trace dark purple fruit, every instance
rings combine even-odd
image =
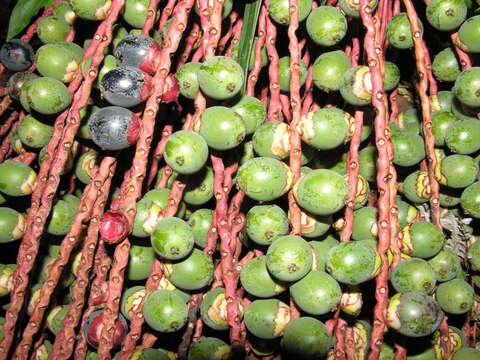
[[[99,344],[101,338],[101,334],[103,329],[103,309],[100,309],[93,312],[86,318],[83,330],[88,343],[95,348],[97,348]],[[115,329],[112,335],[114,348],[118,346],[122,343],[124,337],[128,331],[128,325],[126,321],[120,313],[115,323]]]
[[[12,40],[4,44],[0,50],[0,61],[8,70],[17,72],[26,70],[32,66],[34,59],[34,52],[32,47],[26,42],[22,40],[18,39],[12,39]]]
[[[18,100],[20,100],[22,89],[23,84],[38,77],[38,76],[32,73],[26,72],[16,72],[16,73],[12,75],[9,79],[8,84],[8,91],[11,98]]]
[[[160,50],[160,46],[151,38],[145,35],[128,35],[119,42],[115,51],[115,56],[119,65],[122,66],[131,66],[136,67],[149,74],[153,74],[155,72],[157,63],[159,59],[158,56]]]

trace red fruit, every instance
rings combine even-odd
[[[120,211],[108,210],[104,215],[101,221],[100,230],[100,234],[102,239],[106,242],[112,244],[116,244],[122,241],[130,232],[130,225],[128,220],[124,214]]]
[[[97,310],[89,315],[85,322],[84,329],[85,335],[89,344],[94,347],[97,348],[99,344],[103,327],[103,310]],[[128,330],[128,326],[126,321],[120,313],[118,318],[115,323],[115,328],[113,336],[113,346],[116,347],[120,346],[122,342],[124,337]]]

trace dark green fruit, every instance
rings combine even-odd
[[[465,347],[467,342],[465,337],[461,330],[456,327],[452,326],[448,326],[448,335],[451,346],[453,352],[449,359],[451,359],[456,352],[462,348]],[[431,359],[435,357],[435,359],[441,359],[445,353],[445,349],[443,343],[444,335],[442,335],[441,331],[437,331],[434,333],[433,342],[432,340],[434,352],[428,359]]]
[[[62,19],[66,22],[70,24],[73,24],[76,18],[76,15],[73,10],[68,1],[62,1],[57,3],[56,3],[53,8],[53,15],[58,17]]]
[[[314,315],[322,315],[335,310],[340,301],[342,293],[340,286],[336,280],[322,270],[323,271],[313,271],[308,274],[290,287],[290,293],[299,308],[309,314]]]
[[[435,273],[436,281],[442,282],[451,280],[456,277],[459,272],[461,268],[460,257],[451,250],[444,247],[437,255],[430,259],[428,261]]]
[[[417,164],[425,158],[425,146],[423,138],[419,135],[412,132],[404,131],[393,133],[391,139],[393,144],[394,152],[394,158],[393,160],[394,164],[402,166],[412,166]]]
[[[164,158],[166,163],[174,170],[181,174],[191,174],[200,170],[206,162],[208,157],[208,145],[202,136],[192,131],[182,130],[174,133],[169,137],[165,144]]]
[[[439,305],[432,297],[426,294],[418,292],[409,292],[405,293],[396,293],[390,300],[387,312],[387,322],[388,326],[396,330],[405,336],[414,337],[420,337],[432,334],[439,326],[442,320],[443,315]]]
[[[311,39],[318,45],[327,47],[335,45],[341,41],[346,34],[348,26],[345,16],[336,8],[332,6],[320,6],[311,12],[307,19],[306,25],[307,31]]]
[[[461,72],[456,79],[455,84],[452,90],[455,95],[460,102],[465,105],[471,107],[476,107],[480,106],[480,67],[472,67]]]
[[[171,360],[171,357],[164,350],[158,349],[149,348],[145,349],[141,349],[135,350],[135,352],[131,355],[130,360]]]
[[[144,286],[134,286],[123,291],[120,308],[121,313],[125,316],[126,319],[130,321],[135,314],[136,310],[138,309],[139,303],[146,296],[147,292]]]
[[[144,246],[132,245],[130,249],[129,256],[129,261],[128,266],[126,271],[126,275],[129,280],[146,280],[151,272],[153,263],[155,258],[155,251],[149,246]]]
[[[397,65],[389,61],[385,61],[384,63],[385,67],[384,86],[384,90],[386,91],[390,91],[397,87],[398,84],[400,80],[400,71]]]
[[[62,19],[55,16],[47,16],[39,21],[37,27],[37,34],[40,40],[44,43],[53,43],[57,42],[64,41],[70,30],[71,25],[67,23]]]
[[[23,86],[25,83],[38,77],[37,75],[32,73],[26,72],[16,72],[9,78],[8,85],[8,93],[12,99],[20,100],[21,95]]]
[[[444,158],[441,163],[441,172],[445,179],[445,183],[441,181],[442,184],[454,188],[464,188],[472,184],[476,180],[479,170],[478,162],[475,161],[471,156],[455,154]]]
[[[188,356],[188,360],[226,360],[230,358],[231,354],[229,345],[222,340],[217,338],[211,337],[201,337],[198,341],[193,344],[189,351]]]
[[[186,222],[176,217],[167,217],[169,218],[164,218],[158,221],[151,235],[152,246],[157,254],[161,256],[162,258],[170,260],[176,260],[183,259],[188,256],[193,248],[194,242],[194,237],[193,232]]]
[[[21,122],[17,128],[18,134],[23,144],[29,146],[33,148],[41,148],[48,144],[53,134],[53,127],[42,122],[38,120],[31,115],[27,115]]]
[[[480,270],[480,242],[476,241],[469,247],[468,254],[468,259],[471,265],[474,270]]]
[[[298,236],[286,235],[278,238],[270,245],[266,254],[267,267],[270,273],[276,278],[282,281],[296,281],[300,279],[308,273],[312,267],[313,257],[311,248],[305,240]]]
[[[337,51],[326,52],[321,54],[315,61],[313,65],[312,76],[315,86],[326,92],[335,91],[340,90],[340,83],[343,76],[346,71],[351,68],[351,61],[344,51],[337,50]]]
[[[290,62],[290,56],[286,56],[279,59],[278,69],[279,77],[280,89],[285,92],[290,92],[290,81],[291,77]],[[304,62],[300,59],[300,87],[305,83],[307,76],[307,68]]]
[[[461,71],[458,61],[454,52],[451,48],[446,48],[438,53],[434,58],[432,64],[432,69],[433,73],[438,80],[447,82],[451,82],[456,80]]]
[[[110,10],[112,4],[112,0],[69,0],[69,2],[75,12],[81,19],[90,20],[101,20],[105,19]]]
[[[360,18],[360,2],[355,0],[339,0],[339,4],[341,8],[347,16],[353,17],[356,18]],[[370,0],[367,4],[369,8],[370,9],[368,10],[373,12],[376,8],[378,4],[378,0]]]
[[[249,293],[257,297],[267,298],[275,296],[285,290],[285,287],[280,284],[274,279],[268,271],[266,263],[266,256],[261,256],[252,259],[245,264],[242,269],[240,275],[240,281],[244,289]]]
[[[456,118],[450,111],[442,110],[440,111],[436,111],[431,114],[431,119],[433,124],[432,131],[435,138],[435,146],[443,146],[445,143],[445,138],[450,130],[449,130],[452,125],[458,120]]]
[[[76,168],[75,172],[77,177],[82,183],[86,184],[90,184],[90,175],[92,171],[95,166],[98,153],[94,151],[89,151],[81,155],[77,161]]]
[[[430,264],[425,260],[417,258],[411,258],[401,261],[393,270],[389,279],[397,292],[403,292],[416,291],[430,293],[434,288],[436,281],[435,274]]]
[[[443,31],[450,31],[455,29],[461,25],[466,18],[468,9],[464,0],[433,0],[428,3],[426,11],[427,20],[435,29]]]
[[[377,223],[378,213],[378,209],[374,207],[366,206],[368,207],[363,207],[353,212],[354,220],[353,231],[351,236],[354,240],[358,240],[375,239],[378,237],[378,228]]]
[[[190,62],[185,64],[177,71],[176,76],[179,83],[179,90],[182,95],[187,98],[193,100],[198,92],[199,86],[198,82],[197,73],[200,68],[202,64],[198,62]]]
[[[453,356],[452,360],[478,360],[480,357],[480,350],[475,349],[475,348],[464,347],[460,349],[453,355]]]
[[[316,216],[301,210],[301,235],[307,238],[316,238],[325,234],[329,229],[333,221],[331,215],[321,216]]]
[[[406,177],[403,183],[402,190],[406,198],[412,202],[417,203],[422,203],[426,202],[430,199],[431,195],[431,190],[427,171],[423,171],[417,170]]]
[[[207,240],[206,240],[208,232],[211,226],[212,222],[213,211],[209,209],[199,209],[192,213],[188,219],[188,223],[192,230],[194,236],[194,240],[195,244],[201,248],[205,248],[207,244]]]
[[[266,115],[266,111],[265,107],[261,101],[254,97],[245,95],[240,99],[240,101],[231,108],[242,117],[245,123],[246,131],[247,135],[251,134],[265,121]]]
[[[410,223],[416,218],[418,211],[415,207],[400,199],[402,198],[398,197],[397,196],[396,203],[397,201],[398,211],[398,217],[400,228],[403,228]]]
[[[342,283],[353,285],[359,284],[368,280],[376,276],[380,270],[381,264],[380,256],[375,249],[361,242],[346,242],[338,245],[329,250],[327,255],[326,268],[333,278]]]
[[[227,317],[227,302],[224,288],[218,287],[213,290],[208,292],[203,298],[201,305],[200,310],[201,317],[204,323],[214,330],[227,330],[229,327]],[[240,311],[240,318],[243,317],[243,304],[241,298],[237,297],[238,304]]]
[[[63,82],[67,83],[73,80],[78,63],[73,54],[73,53],[63,46],[58,46],[55,44],[46,44],[37,50],[35,57],[37,68],[41,75],[54,78]]]
[[[201,251],[194,248],[188,257],[180,262],[172,264],[172,273],[169,280],[176,286],[185,290],[197,290],[202,288],[208,284],[213,277],[213,264],[211,259]]]
[[[435,295],[439,305],[445,312],[453,314],[462,314],[470,310],[474,303],[474,290],[468,283],[460,279],[455,279],[442,283],[437,287]]]
[[[286,123],[278,121],[269,121],[260,125],[255,131],[252,138],[252,141],[255,152],[260,156],[273,158],[280,160],[287,158],[290,154],[289,129],[288,125]]]
[[[263,339],[273,339],[283,335],[286,327],[290,321],[290,310],[288,305],[276,299],[267,299],[263,300],[255,300],[245,309],[244,320],[248,331],[257,337]]]
[[[172,291],[168,290],[158,289],[149,294],[144,303],[142,311],[146,322],[150,327],[157,331],[165,333],[177,331],[183,327],[186,323],[188,310],[186,304],[181,297]]]
[[[271,0],[268,5],[268,9],[270,17],[277,23],[281,25],[288,25],[290,22],[290,17],[289,0]],[[312,8],[312,0],[299,0],[298,3],[298,18],[299,22],[303,21],[309,14]]]
[[[462,192],[461,199],[461,205],[464,211],[471,216],[476,218],[480,218],[480,182],[478,181],[473,184],[469,186]]]
[[[402,251],[414,257],[427,258],[433,257],[435,255],[442,249],[444,240],[444,234],[437,226],[432,223],[425,221],[416,221],[403,229],[401,233],[404,246],[402,247]]]
[[[409,110],[403,111],[398,114],[398,124],[401,129],[404,130],[418,134],[420,133],[421,124],[421,120],[419,118],[418,111],[414,108],[410,108]]]
[[[294,194],[297,201],[301,207],[314,214],[319,215],[329,215],[334,213],[343,208],[349,192],[348,185],[342,176],[330,170],[324,169],[317,169],[309,173],[300,179],[294,186]]]
[[[480,15],[469,17],[464,23],[463,23],[458,31],[456,45],[462,48],[462,50],[469,52],[476,53],[480,52],[480,41],[479,43],[480,31],[479,25],[480,23]]]
[[[0,243],[5,243],[20,239],[23,235],[25,230],[25,220],[23,215],[15,210],[7,207],[0,207]]]
[[[311,317],[301,317],[294,320],[287,325],[282,341],[282,346],[285,352],[292,358],[306,360],[323,358],[331,346],[331,336],[325,325],[320,321]]]
[[[326,237],[319,239],[322,241],[310,241],[309,244],[312,248],[313,252],[313,260],[312,271],[325,271],[325,267],[327,255],[328,251],[333,247],[339,244],[339,241],[331,235],[326,235]]]
[[[359,172],[367,181],[372,182],[376,181],[377,157],[377,150],[375,146],[368,146],[359,151],[359,161],[360,165]]]
[[[262,245],[269,245],[280,236],[288,234],[289,225],[288,218],[284,211],[278,205],[258,205],[252,207],[248,212],[246,216],[246,230],[249,237],[256,243]]]
[[[452,102],[454,98],[454,96],[452,92],[443,90],[444,91],[439,91],[437,94],[430,97],[432,105],[431,111],[439,111],[441,110],[450,111],[452,106]]]
[[[202,63],[197,73],[198,81],[200,89],[209,97],[216,100],[222,100],[229,99],[238,94],[242,87],[244,79],[243,71],[239,64],[234,60],[230,58],[222,56],[215,56]]]
[[[211,148],[218,150],[228,150],[236,147],[241,144],[245,137],[246,133],[246,128],[245,123],[241,116],[230,108],[222,106],[215,106],[205,109],[201,114],[201,122],[199,132]]]
[[[69,231],[74,220],[76,214],[76,210],[69,204],[63,200],[59,200],[53,207],[52,214],[47,226],[47,233],[54,235],[66,235]]]
[[[60,306],[57,306],[52,309],[48,315],[47,318],[46,322],[49,329],[53,334],[57,335],[58,333],[62,328],[62,322],[68,310],[68,306],[64,305]]]
[[[408,49],[414,46],[410,24],[406,13],[400,13],[396,15],[388,22],[386,30],[387,39],[392,46],[399,49]],[[423,25],[418,18],[419,26],[423,34]]]
[[[35,187],[37,174],[27,165],[20,162],[8,160],[0,164],[0,191],[9,196],[19,196],[30,195]]]
[[[247,161],[239,168],[236,179],[239,187],[249,197],[254,200],[261,201],[268,201],[276,199],[283,195],[292,187],[293,175],[289,167],[284,163],[276,159],[264,157],[258,157]]]
[[[344,74],[341,80],[340,87],[340,92],[344,100],[353,105],[359,106],[363,106],[371,103],[372,90],[371,75],[369,68],[363,65],[361,65],[348,69]]]
[[[56,79],[47,77],[42,77],[32,80],[29,84],[26,95],[28,104],[33,110],[45,115],[53,115],[63,110],[69,106],[72,100],[72,96],[64,84],[60,81]]]

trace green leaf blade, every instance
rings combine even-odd
[[[7,41],[9,41],[25,29],[29,24],[32,18],[38,13],[40,9],[50,6],[53,2],[53,0],[19,0],[15,6],[10,16],[9,24],[8,28]]]

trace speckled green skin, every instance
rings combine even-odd
[[[258,157],[247,161],[239,168],[236,179],[238,185],[247,196],[254,200],[261,201],[269,201],[280,197],[285,193],[289,174],[289,170],[284,167],[280,161],[272,158],[262,157]]]
[[[413,251],[412,256],[423,258],[429,258],[434,256],[442,249],[443,245],[444,237],[443,233],[437,226],[432,223],[425,221],[417,221],[409,225],[410,230],[410,234],[412,241],[413,247]]]
[[[284,154],[273,154],[271,147],[273,142],[275,138],[275,132],[281,129],[286,133],[288,133],[288,126],[286,123],[278,121],[269,121],[260,125],[255,131],[252,138],[252,141],[255,152],[260,156],[265,157],[270,157],[279,160],[285,159],[289,156],[289,152],[286,151]]]
[[[313,229],[306,228],[302,225],[301,235],[306,238],[316,238],[325,234],[330,228],[332,224],[333,220],[331,215],[321,216],[317,216],[303,212],[301,212],[306,214],[308,217],[312,218],[315,222]]]
[[[32,81],[38,77],[39,76],[35,75],[31,77],[27,79],[26,79],[22,86],[20,96],[20,102],[22,106],[27,113],[31,112],[31,108],[28,102],[27,93],[28,95],[28,89],[30,88]]]
[[[441,308],[446,312],[452,314],[461,314],[465,313],[471,309],[474,303],[474,291],[470,284],[460,279],[454,279],[447,282],[445,282],[439,285],[436,290],[436,299]]]
[[[269,15],[276,23],[287,26],[290,22],[289,5],[289,0],[270,0],[268,7]],[[302,22],[309,15],[312,8],[312,0],[298,0],[298,14],[299,22]]]
[[[300,309],[311,315],[322,315],[335,310],[340,301],[342,292],[339,284],[335,279],[323,271],[312,271],[303,278],[290,287],[290,291],[291,295]]]
[[[213,264],[211,259],[201,251],[194,248],[190,255],[182,261],[173,264],[173,269],[170,281],[176,286],[185,290],[197,290],[202,288],[208,284],[213,277]]]
[[[466,51],[476,53],[480,52],[480,15],[469,17],[459,28],[457,44],[459,39],[462,44],[462,48]]]
[[[326,52],[320,55],[314,62],[312,72],[312,76],[315,86],[320,89],[327,92],[339,90],[341,79],[346,71],[351,68],[351,61],[344,51],[338,50],[336,51]]]
[[[371,103],[371,94],[366,94],[366,88],[364,84],[364,78],[362,74],[368,68],[363,65],[358,65],[360,66],[353,67],[347,70],[342,77],[339,88],[342,98],[350,104],[358,106],[363,106]],[[361,97],[357,96],[353,90],[357,88],[361,89],[364,93]]]
[[[216,100],[222,100],[229,99],[239,93],[242,87],[244,79],[243,71],[239,64],[234,60],[230,58],[222,56],[215,56],[202,63],[197,73],[198,82],[201,90],[209,97]]]
[[[325,267],[327,255],[328,251],[333,247],[340,243],[330,235],[328,235],[326,240],[318,241],[308,241],[309,245],[311,246],[315,256],[314,257],[312,268],[315,267],[315,271],[325,271]]]
[[[418,292],[409,292],[405,293],[398,293],[390,300],[390,304],[399,298],[400,302],[399,306],[395,309],[392,309],[390,305],[387,312],[390,313],[395,310],[401,322],[401,327],[397,331],[404,335],[412,337],[419,337],[431,334],[438,328],[443,317],[443,315],[439,305],[432,297],[426,294]]]
[[[436,97],[431,97],[432,101],[432,111],[444,110],[449,111],[451,110],[452,106],[452,102],[454,98],[454,96],[452,92],[443,90],[444,91],[439,91]]]
[[[182,328],[186,324],[188,311],[187,306],[183,299],[174,292],[168,290],[158,289],[149,294],[143,305],[143,313],[146,323],[153,329],[157,331],[167,333],[176,331]]]
[[[206,162],[208,157],[208,145],[202,136],[192,131],[184,130],[174,132],[165,143],[164,158],[167,164],[174,170],[181,174],[191,174],[200,170]]]
[[[348,126],[347,119],[350,115],[338,108],[323,108],[315,112],[313,119],[314,129],[313,136],[311,139],[307,139],[304,132],[302,139],[310,145],[319,150],[328,150],[333,149],[344,143],[348,132]]]
[[[342,243],[331,249],[329,251],[327,255],[326,268],[333,278],[342,283],[353,285],[359,284],[370,279],[375,269],[376,253],[374,249],[368,245],[358,242],[345,242],[347,243]]]
[[[290,92],[290,81],[291,77],[290,62],[290,56],[286,56],[279,59],[278,69],[280,89],[285,92]],[[300,84],[302,87],[306,80],[307,76],[307,68],[304,62],[300,59]]]
[[[37,34],[40,39],[43,43],[53,43],[61,41],[64,41],[70,30],[71,26],[62,19],[55,16],[49,16],[42,19],[38,22],[37,30]]]
[[[45,77],[41,77],[33,80],[30,83],[26,94],[28,103],[31,108],[40,113],[46,115],[53,115],[63,110],[69,106],[72,100],[72,96],[64,84],[57,79]]]
[[[194,244],[194,237],[193,232],[187,223],[181,219],[174,217],[167,217],[158,221],[151,235],[152,246],[158,255],[165,259],[172,260],[178,260],[183,259],[190,254]]]
[[[307,242],[299,236],[287,235],[277,238],[269,247],[266,254],[266,262],[269,272],[276,278],[282,281],[286,281],[290,282],[299,280],[303,277],[310,271],[313,261],[313,257],[311,249]]]
[[[480,270],[480,242],[476,240],[470,247],[468,251],[468,259],[471,265],[474,270]]]
[[[246,134],[252,134],[256,129],[259,126],[265,121],[266,117],[266,111],[265,107],[261,101],[254,97],[245,95],[240,99],[240,101],[231,108],[242,117],[245,123],[246,129]]]
[[[230,326],[227,324],[220,323],[214,319],[210,318],[208,313],[209,309],[213,304],[219,295],[223,294],[223,299],[225,299],[225,289],[221,287],[218,287],[213,290],[208,292],[203,298],[200,308],[200,314],[203,322],[211,328],[215,330],[227,330]]]
[[[470,107],[476,107],[480,106],[480,67],[473,67],[468,69],[461,72],[456,79],[455,84],[452,90],[459,101],[463,104]]]
[[[255,300],[246,308],[244,316],[245,324],[249,332],[250,332],[257,337],[263,339],[273,339],[280,336],[281,334],[278,335],[274,334],[274,322],[277,316],[277,312],[280,305],[287,307],[287,305],[276,299],[265,299],[263,300]]]
[[[386,30],[387,37],[390,44],[394,47],[400,49],[409,49],[413,47],[414,43],[412,38],[412,34],[409,21],[406,13],[403,12],[396,15],[388,22]],[[419,21],[420,28],[423,34],[423,26],[420,20]]]
[[[0,207],[0,243],[5,243],[13,241],[19,238],[15,236],[14,231],[18,225],[19,220],[23,219],[23,215],[12,209],[7,207]],[[22,232],[16,235],[21,235]]]
[[[55,44],[46,44],[36,51],[35,58],[37,69],[43,77],[44,76],[51,77],[64,82],[68,82],[72,80],[72,77],[68,81],[64,78],[67,72],[67,67],[72,66],[74,70],[78,65],[72,53],[64,47],[58,46]],[[71,68],[70,71],[74,71]]]
[[[423,138],[419,135],[412,132],[406,131],[392,133],[391,140],[393,144],[394,152],[394,158],[393,160],[394,164],[401,166],[412,166],[417,164],[425,158],[425,146]]]
[[[384,342],[381,347],[381,350],[379,360],[394,360],[395,352],[395,350],[390,346]]]
[[[480,357],[480,351],[476,349],[467,347],[462,347],[464,348],[459,349],[453,356],[452,360],[478,360]]]
[[[93,161],[97,159],[96,158],[97,153],[93,151],[90,151],[85,153],[81,155],[77,161],[75,170],[77,178],[83,183],[85,184],[89,184],[90,182],[90,178],[89,173],[86,172],[83,165],[82,165],[84,161],[89,161],[89,159]]]
[[[398,125],[399,125],[401,129],[418,134],[420,133],[421,127],[421,122],[419,118],[417,109],[413,108],[410,108],[410,109],[403,111],[398,114]]]
[[[145,286],[133,286],[123,291],[121,301],[120,310],[123,316],[129,321],[131,320],[131,316],[130,309],[127,308],[127,306],[131,306],[127,303],[130,301],[129,298],[139,291],[145,290]]]
[[[268,271],[266,263],[266,256],[261,256],[252,259],[243,266],[240,275],[240,282],[247,292],[257,297],[266,298],[273,297],[282,291],[275,279],[274,280]]]
[[[448,82],[455,81],[461,71],[460,66],[458,62],[455,54],[451,48],[446,48],[438,53],[433,59],[432,68],[433,73],[438,80]]]
[[[445,143],[445,138],[449,131],[450,126],[452,126],[457,120],[455,116],[449,111],[441,110],[443,111],[436,111],[431,114],[432,124],[433,122],[432,132],[435,138],[435,146],[443,146]]]
[[[390,276],[390,281],[397,292],[403,292],[416,291],[430,293],[436,284],[435,274],[430,264],[425,260],[418,258],[410,258],[402,261],[394,268]]]
[[[464,0],[432,0],[427,5],[426,14],[428,22],[437,30],[446,31],[454,30],[462,24],[466,18],[468,9]]]
[[[446,157],[442,160],[441,167],[442,175],[446,177],[446,182],[444,185],[454,188],[464,188],[470,185],[476,180],[479,170],[478,162],[475,161],[471,156],[455,154]]]
[[[318,45],[327,47],[332,46],[340,42],[346,34],[348,27],[347,21],[344,15],[339,10],[332,6],[320,6],[311,12],[307,19],[306,25],[307,31],[311,39]]]
[[[249,71],[253,70],[255,58],[255,51],[256,43],[258,38],[256,37],[255,37],[250,58],[249,61]],[[261,67],[263,68],[268,62],[268,57],[265,45],[264,45],[261,50]],[[236,41],[232,48],[231,57],[236,61],[238,61],[238,55],[239,41]]]
[[[49,234],[56,235],[66,235],[70,229],[76,214],[75,209],[68,203],[60,199],[53,207],[52,214],[47,226],[47,230]]]
[[[450,193],[445,193],[441,192],[439,193],[440,203],[441,207],[444,207],[449,208],[457,206],[461,201],[460,197]]]
[[[377,151],[376,147],[372,146],[368,146],[359,151],[359,164],[360,162],[359,172],[367,181],[372,182],[376,181],[377,156]]]
[[[79,64],[82,59],[84,53],[84,49],[80,46],[77,44],[73,42],[60,41],[55,43],[55,46],[63,48],[69,51],[72,55],[75,60],[76,60]]]
[[[41,148],[46,145],[47,145],[49,141],[53,134],[53,127],[49,125],[43,123],[38,120],[31,115],[27,115],[21,122],[17,129],[19,137],[23,144],[29,146],[33,148]]]
[[[20,196],[29,195],[31,191],[22,190],[21,187],[24,182],[31,176],[35,173],[29,166],[23,163],[15,161],[10,161],[8,160],[0,164],[0,191],[6,195],[15,196]]]
[[[210,227],[212,222],[213,211],[210,209],[198,209],[189,216],[188,222],[193,232],[195,245],[199,246],[202,249],[206,247],[207,243],[206,238]]]
[[[132,230],[132,234],[137,237],[144,238],[148,237],[150,234],[146,232],[143,228],[144,221],[150,216],[160,212],[158,205],[154,203],[151,199],[141,198],[136,204],[136,213],[134,218]]]
[[[47,321],[48,325],[48,327],[56,336],[63,327],[62,322],[68,310],[68,306],[62,304],[61,308],[55,315],[51,321]]]
[[[164,188],[157,188],[149,191],[144,195],[143,199],[148,199],[152,201],[158,205],[163,212],[165,210],[168,203],[168,198],[171,190]],[[178,206],[177,213],[174,215],[181,218],[185,215],[186,208],[185,204],[182,200]]]
[[[243,118],[237,113],[230,108],[223,106],[213,106],[204,110],[201,114],[201,123],[199,131],[202,136],[210,147],[217,150],[228,150],[236,147],[241,144],[245,137],[246,133],[246,127]]]
[[[123,15],[124,20],[130,25],[134,28],[142,28],[146,20],[147,11],[149,4],[149,0],[126,0]]]
[[[176,76],[179,82],[180,92],[183,96],[189,99],[194,100],[199,88],[197,73],[200,68],[202,64],[198,62],[190,62],[185,64],[177,71]]]
[[[145,246],[131,245],[129,259],[126,275],[129,280],[146,280],[151,272],[152,267],[155,257],[155,252],[153,248],[149,246]]]
[[[287,215],[278,205],[258,205],[252,207],[248,212],[246,216],[246,230],[249,237],[256,243],[262,245],[269,245],[280,236],[288,234],[289,223]]]
[[[423,186],[419,182],[419,175],[422,173],[419,169],[406,177],[403,183],[403,193],[406,198],[412,202],[417,203],[423,203],[428,201],[430,197],[423,197],[421,192],[419,192],[419,189],[423,189]]]
[[[375,207],[366,206],[354,211],[353,215],[354,217],[354,222],[352,235],[351,235],[354,240],[376,239],[379,235],[372,233],[372,228],[377,221],[378,215],[378,209]]]
[[[230,346],[220,339],[212,337],[201,337],[198,341],[193,344],[189,351],[188,356],[188,360],[226,360],[230,358],[231,353]]]
[[[460,258],[452,250],[444,248],[436,255],[428,261],[433,270],[435,274],[436,280],[440,282],[448,281],[456,277],[459,272],[461,268]]]
[[[317,169],[309,173],[304,177],[295,185],[294,192],[295,197],[300,206],[310,212],[317,215],[329,215],[334,213],[343,208],[349,192],[349,187],[343,177],[331,170],[323,169]]]
[[[291,358],[304,360],[311,359],[318,359],[323,358],[328,351],[331,345],[331,337],[325,325],[320,321],[311,317],[301,317],[294,320],[287,325],[282,341],[282,346],[284,350]]]
[[[385,61],[384,89],[386,91],[390,91],[397,87],[398,84],[400,80],[400,71],[397,65],[389,61]]]
[[[87,20],[101,20],[104,18],[96,18],[95,14],[97,10],[101,7],[106,3],[111,3],[111,0],[69,0],[69,2],[76,14],[81,18]]]
[[[463,192],[461,196],[461,205],[464,211],[471,216],[476,218],[480,218],[480,182],[478,181],[466,188]],[[479,268],[480,270],[480,265]]]

